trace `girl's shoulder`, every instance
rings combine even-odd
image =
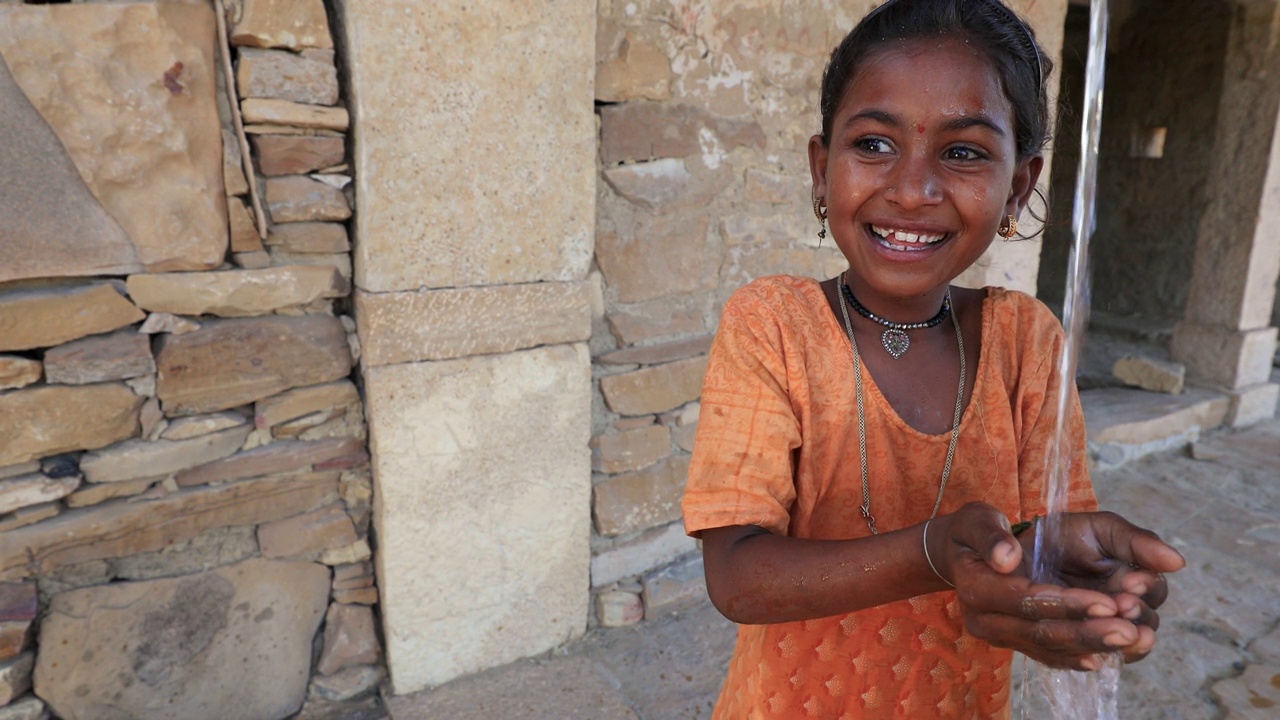
[[[998,355],[1014,366],[1021,367],[1028,365],[1039,366],[1043,360],[1056,356],[1063,341],[1064,332],[1061,322],[1042,301],[1024,292],[997,287],[987,287],[987,294],[990,349],[993,355]]]
[[[725,319],[740,315],[769,315],[790,319],[798,315],[815,316],[816,311],[825,307],[825,296],[818,281],[811,278],[786,275],[771,275],[754,280],[733,293],[726,304],[724,312]]]

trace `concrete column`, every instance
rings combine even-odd
[[[1280,387],[1268,383],[1278,330],[1270,325],[1280,263],[1280,91],[1280,76],[1274,72],[1280,60],[1276,2],[1235,3],[1219,108],[1219,123],[1214,138],[1214,164],[1205,195],[1209,203],[1200,225],[1190,291],[1183,319],[1175,329],[1172,348],[1174,358],[1186,364],[1193,379],[1228,390],[1233,400],[1229,423],[1240,426],[1272,416]]]
[[[586,278],[593,251],[596,137],[593,103],[595,0],[476,2],[472,0],[339,0],[348,67],[355,142],[354,171],[359,210],[354,227],[356,303],[373,456],[378,577],[389,665],[396,693],[411,692],[555,647],[586,630],[589,580],[591,370],[588,350],[593,298]]]

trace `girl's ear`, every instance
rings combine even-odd
[[[1029,203],[1044,165],[1044,157],[1036,155],[1020,161],[1015,169],[1009,197],[1006,203],[1006,213],[1012,215],[1017,219]],[[812,158],[812,148],[810,154]]]
[[[813,186],[813,198],[826,198],[827,191],[826,182],[827,166],[829,154],[829,150],[823,142],[821,135],[815,135],[810,138],[808,152],[811,175]]]

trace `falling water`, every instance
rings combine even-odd
[[[1069,255],[1067,283],[1063,311],[1065,342],[1059,365],[1060,391],[1057,400],[1057,434],[1051,451],[1047,501],[1048,514],[1036,539],[1034,573],[1037,581],[1048,583],[1059,560],[1061,513],[1066,510],[1071,452],[1065,422],[1089,308],[1088,265],[1089,242],[1095,228],[1098,155],[1103,103],[1103,82],[1108,22],[1107,0],[1091,0],[1091,14],[1083,107],[1082,144],[1073,213],[1073,244]],[[1101,670],[1091,673],[1036,668],[1047,701],[1049,716],[1058,720],[1115,720],[1120,666],[1119,655],[1112,654]]]

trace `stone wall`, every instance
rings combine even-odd
[[[599,126],[595,276],[603,289],[604,315],[593,323],[590,343],[595,381],[592,433],[593,519],[591,580],[597,621],[606,625],[630,624],[706,596],[695,542],[683,534],[679,505],[698,419],[700,387],[708,350],[723,305],[733,291],[755,278],[780,272],[828,279],[845,268],[844,258],[830,241],[820,246],[812,210],[806,143],[820,128],[820,79],[830,50],[875,2],[826,0],[798,5],[777,0],[670,2],[659,0],[600,0],[596,34],[596,98]],[[999,243],[961,280],[967,284],[996,284],[1034,291],[1040,243]],[[1028,14],[1050,54],[1058,57],[1066,1],[1013,3]]]
[[[229,3],[236,97],[227,92],[213,2],[0,3],[0,218],[0,582],[0,717],[99,718],[108,706],[120,717],[287,717],[320,717],[330,703],[370,695],[384,675],[373,607],[377,604],[369,538],[372,493],[363,403],[350,374],[361,353],[349,312],[351,266],[345,221],[351,214],[344,106],[324,1]],[[241,110],[249,142],[241,144],[232,116]],[[250,151],[252,172],[245,174],[242,147]]]

